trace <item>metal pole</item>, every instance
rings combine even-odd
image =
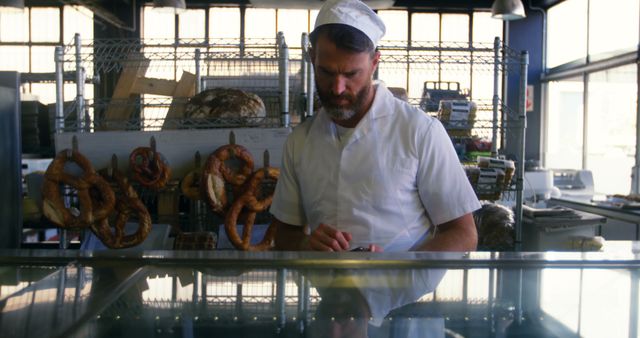
[[[298,322],[298,328],[300,333],[304,332],[306,316],[306,305],[308,297],[306,285],[306,280],[305,276],[300,273],[298,277],[298,302],[297,306]]]
[[[582,139],[582,165],[581,169],[585,169],[588,168],[589,141],[589,84],[590,74],[586,72],[583,76],[583,91],[582,95],[583,107],[583,123],[582,128],[583,132]]]
[[[199,294],[198,296],[200,283],[199,279],[201,273],[197,271],[193,271],[194,277],[192,292],[192,305],[194,308],[194,313],[197,313],[195,307],[199,301]]]
[[[495,287],[494,289],[496,270],[494,269],[489,269],[489,278],[488,301],[488,307],[487,311],[488,311],[487,315],[490,325],[490,333],[494,335],[496,326],[495,319],[495,295]],[[492,258],[494,257],[494,253],[491,253]]]
[[[55,115],[55,133],[62,133],[64,129],[64,103],[63,86],[64,82],[63,78],[64,68],[64,51],[62,46],[55,46],[55,53],[54,57],[56,70],[56,92]]]
[[[195,50],[195,63],[196,89],[196,94],[200,93],[202,90],[201,85],[201,73],[200,69],[201,65],[201,52],[199,48],[198,48],[196,49]]]
[[[307,79],[307,71],[309,64],[308,48],[309,44],[309,40],[308,33],[302,33],[301,38],[301,45],[302,55],[301,59],[302,85],[302,89],[303,93],[308,94]]]
[[[83,131],[85,123],[84,118],[84,80],[81,56],[81,43],[80,34],[76,33],[74,37],[75,48],[76,76],[76,116],[77,120],[78,130]]]
[[[631,193],[636,194],[640,193],[640,44],[637,50],[637,60],[636,64],[637,72],[637,94],[636,99],[636,138],[635,161],[635,166],[633,167],[632,180],[632,184]]]
[[[306,116],[306,102],[309,98],[307,83],[307,73],[309,65],[308,62],[308,47],[309,41],[307,33],[302,33],[301,38],[301,50],[302,54],[301,59],[301,92],[300,96],[303,100],[304,104],[304,108],[299,106],[302,110],[300,114],[302,122]]]
[[[502,68],[501,81],[502,85],[501,96],[500,94],[501,100],[499,109],[501,117],[500,141],[500,145],[499,149],[506,149],[507,132],[509,120],[509,116],[511,113],[509,109],[510,105],[508,94],[509,85],[508,80],[508,61],[510,57],[508,49],[509,35],[509,22],[507,21],[504,25],[502,44],[504,48],[499,52],[502,54],[500,63]]]
[[[277,327],[279,333],[281,329],[283,329],[286,323],[285,300],[285,295],[286,273],[286,269],[278,269],[276,277],[276,304]]]
[[[289,76],[288,72],[289,66],[289,52],[288,47],[283,36],[282,46],[280,49],[280,68],[279,72],[280,78],[280,101],[282,116],[282,120],[281,122],[283,127],[289,127],[290,123],[289,106]]]
[[[493,114],[492,135],[491,156],[496,158],[497,154],[497,145],[498,123],[498,114],[499,96],[498,92],[500,61],[499,50],[500,52],[500,38],[495,36],[494,43],[494,64],[493,99]]]
[[[89,130],[89,126],[90,122],[88,119],[86,102],[84,98],[85,88],[85,84],[87,76],[85,67],[80,67],[80,76],[82,87],[82,98],[81,115],[79,119],[79,124],[80,132],[84,132]]]
[[[280,52],[280,50],[285,42],[284,34],[282,31],[278,31],[276,37],[276,46],[278,53]],[[278,54],[279,57],[280,54]]]
[[[309,66],[307,72],[308,72],[307,77],[307,90],[308,94],[307,105],[306,109],[307,117],[310,117],[314,115],[314,108],[315,90],[315,86],[314,69],[313,64],[309,61]]]
[[[79,266],[75,266],[76,272],[76,280],[74,296],[74,304],[72,312],[75,319],[79,314],[79,306],[82,301],[81,296],[82,298],[82,292],[84,284],[84,268]]]
[[[518,125],[520,129],[520,134],[518,138],[518,147],[519,157],[516,162],[516,170],[517,174],[516,187],[516,204],[515,208],[516,232],[516,250],[519,251],[521,247],[522,239],[522,216],[524,167],[525,155],[526,119],[526,100],[527,74],[529,59],[528,51],[522,51],[520,58],[520,81],[519,104],[519,110]]]
[[[523,309],[523,269],[519,269],[518,272],[517,286],[516,311],[516,321],[518,324],[522,324],[524,312]]]
[[[638,337],[638,306],[639,308],[638,300],[639,292],[638,288],[639,276],[639,272],[636,268],[630,271],[630,298],[629,323],[629,337]]]

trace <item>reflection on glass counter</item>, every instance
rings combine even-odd
[[[321,265],[317,255],[299,264],[275,254],[262,253],[263,264],[251,263],[252,255],[227,254],[228,264],[217,265],[197,253],[167,258],[161,253],[130,257],[119,256],[81,258],[62,268],[52,269],[38,281],[13,290],[0,301],[0,337],[373,337],[636,337],[638,320],[638,259],[624,255],[604,257],[591,254],[515,254],[504,256],[488,253],[473,253],[462,258],[454,256],[423,256],[427,263],[414,260],[414,264],[402,265],[393,260],[372,260],[370,255],[328,256]],[[434,262],[449,262],[427,267],[430,259]]]
[[[0,301],[40,280],[46,276],[55,272],[60,267],[56,266],[31,266],[27,265],[21,266],[0,266]]]

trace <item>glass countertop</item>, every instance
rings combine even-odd
[[[7,337],[470,337],[638,337],[639,272],[640,260],[634,243],[630,242],[607,252],[578,253],[560,252],[534,253],[320,253],[207,251],[148,251],[137,253],[66,251],[0,251],[0,266],[8,269],[25,266],[26,262],[49,272],[37,280],[4,296],[0,301],[0,336]]]

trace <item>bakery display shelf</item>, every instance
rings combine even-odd
[[[308,65],[307,42],[303,42],[297,48],[298,37],[286,37],[291,47],[285,47],[285,36],[280,34],[275,39],[213,39],[203,40],[183,39],[171,40],[143,39],[83,40],[77,34],[73,42],[57,50],[57,74],[62,75],[69,71],[76,71],[77,98],[71,108],[64,106],[58,94],[57,121],[58,131],[84,131],[95,132],[103,130],[158,131],[169,129],[199,129],[273,127],[294,125],[313,110],[305,93],[313,87]],[[419,107],[428,104],[435,106],[436,102],[428,102],[421,96],[425,81],[457,82],[461,91],[477,105],[477,114],[468,129],[453,137],[466,136],[492,140],[490,156],[507,155],[516,162],[515,184],[516,236],[519,243],[521,233],[525,120],[524,103],[528,58],[528,53],[514,50],[497,38],[493,43],[475,43],[408,41],[383,41],[379,46],[382,56],[375,76],[391,87],[404,87],[410,103]],[[175,117],[176,107],[183,106],[190,95],[181,86],[191,75],[195,80],[195,93],[217,86],[233,87],[256,93],[264,100],[267,116],[258,118],[225,119],[219,118],[189,120]],[[145,91],[139,88],[115,88],[113,97],[96,97],[88,101],[83,94],[86,77],[94,79],[143,79],[143,84],[165,85],[169,89]],[[520,82],[515,90],[520,102],[506,102],[506,81],[513,78]],[[452,135],[458,131],[450,121],[444,121],[445,126]],[[73,122],[71,109],[82,119]]]

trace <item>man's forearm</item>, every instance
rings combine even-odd
[[[468,214],[452,221],[441,224],[434,229],[434,233],[428,237],[425,241],[413,249],[415,251],[472,251],[476,250],[478,240],[476,228],[471,214]]]

